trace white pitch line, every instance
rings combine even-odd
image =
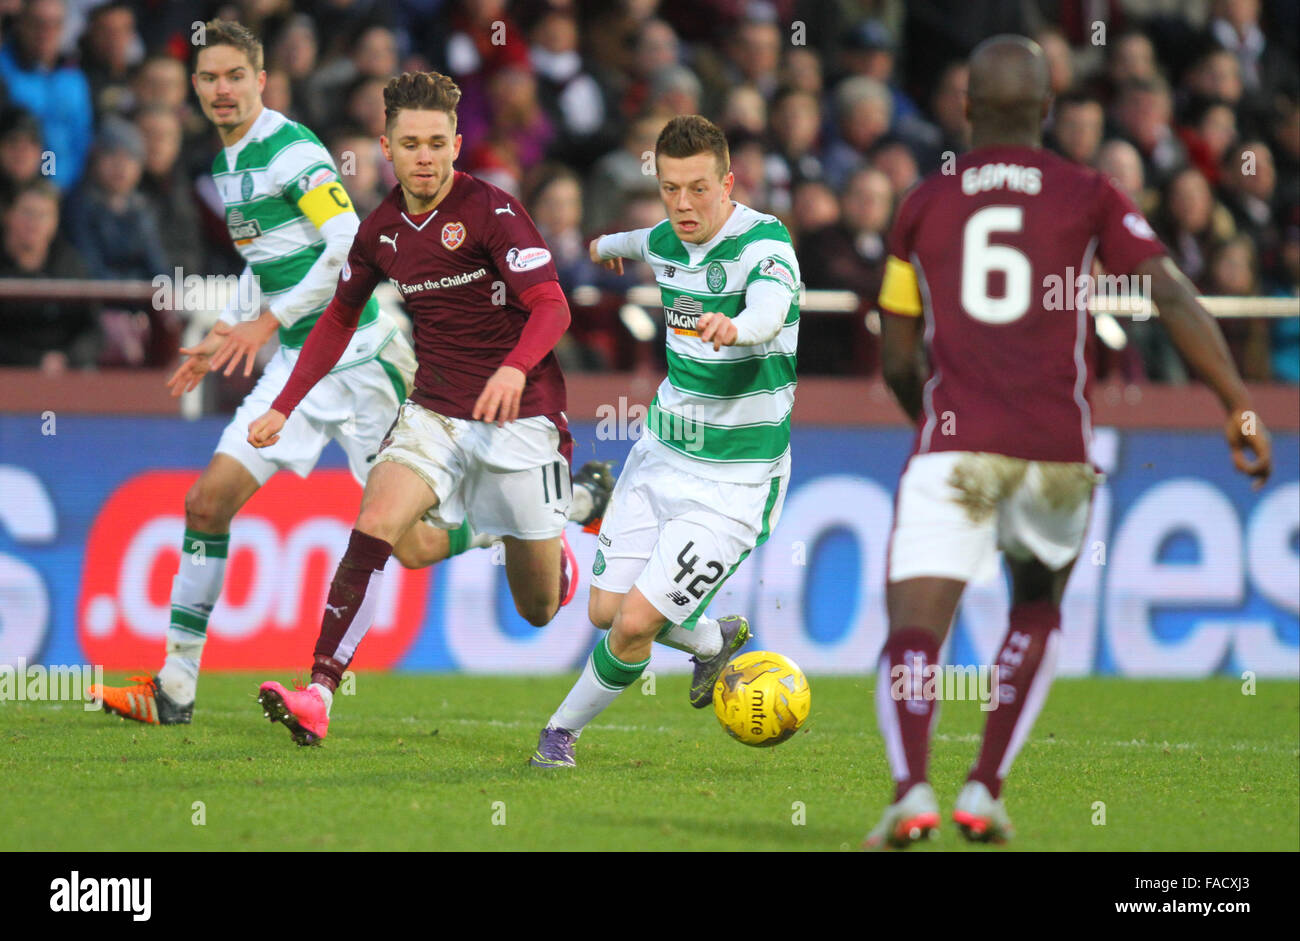
[[[1198,749],[1225,749],[1243,752],[1295,752],[1300,749],[1300,745],[1255,745],[1240,742],[1223,745],[1209,745],[1191,742],[1150,741],[1136,738],[1125,741],[1074,741],[1055,738],[1035,737],[1026,742],[1026,746],[1060,746],[1086,748],[1101,747],[1165,749],[1183,751]],[[404,716],[395,720],[406,724],[434,723],[514,729],[539,729],[538,721],[530,718],[513,720],[464,718],[441,716]],[[647,734],[681,733],[681,728],[662,726],[594,723],[587,728],[607,731]],[[228,718],[256,718],[256,700],[250,700],[250,709],[242,711],[204,709],[199,717]],[[933,736],[934,741],[952,744],[978,744],[982,737],[974,733],[938,733]],[[81,703],[42,703],[43,708],[83,710]],[[360,722],[391,722],[388,718],[366,717]],[[868,738],[867,733],[857,732],[854,737]],[[349,724],[358,720],[348,717]]]

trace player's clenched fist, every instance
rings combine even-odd
[[[502,365],[490,378],[476,402],[472,414],[473,419],[488,422],[496,422],[499,427],[518,418],[520,402],[526,379],[525,374],[517,368]]]
[[[697,328],[701,340],[706,343],[712,342],[714,351],[720,350],[721,346],[729,346],[734,344],[738,335],[738,330],[733,321],[724,314],[711,312],[702,314],[697,320]]]
[[[254,448],[263,448],[268,447],[276,443],[287,419],[285,415],[273,409],[272,408],[250,424],[247,439]]]
[[[1237,409],[1227,419],[1225,425],[1225,437],[1229,445],[1235,467],[1241,472],[1254,478],[1253,485],[1256,490],[1262,488],[1270,475],[1272,467],[1271,450],[1271,438],[1262,421],[1254,411]],[[1253,461],[1246,456],[1247,450],[1255,455]]]

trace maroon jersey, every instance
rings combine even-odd
[[[400,185],[361,223],[339,280],[334,302],[359,310],[379,282],[386,277],[399,289],[411,318],[418,368],[411,400],[444,416],[468,419],[485,384],[517,345],[530,313],[520,300],[521,292],[558,277],[547,245],[517,199],[488,183],[457,170],[447,195],[432,212],[413,218],[406,212]],[[550,416],[557,421],[567,402],[563,377],[554,353],[549,351],[527,374],[518,417]]]
[[[1087,351],[1093,326],[1087,307],[1087,286],[1094,256],[1113,274],[1129,274],[1143,261],[1165,251],[1138,209],[1104,175],[1037,148],[991,147],[974,150],[957,160],[955,174],[932,173],[907,196],[898,211],[889,239],[889,259],[879,307],[890,315],[923,316],[930,369],[913,453],[956,450],[997,453],[1031,460],[1085,462],[1091,437],[1090,380]]]

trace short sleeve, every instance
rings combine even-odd
[[[1097,202],[1099,212],[1096,233],[1098,240],[1097,256],[1108,271],[1116,274],[1133,272],[1140,264],[1150,258],[1167,254],[1166,249],[1144,217],[1131,200],[1103,175],[1100,180],[1100,189]]]
[[[558,280],[558,274],[550,250],[532,220],[519,202],[501,191],[487,191],[484,196],[484,206],[482,220],[482,243],[497,272],[516,296],[534,285]]]
[[[891,254],[886,258],[886,266],[877,303],[878,308],[885,312],[901,316],[916,317],[923,313],[923,305],[916,273],[911,264]]]
[[[886,241],[887,253],[903,261],[909,261],[913,250],[913,234],[918,201],[919,188],[914,188],[900,203],[897,210]]]
[[[887,252],[885,268],[876,306],[883,312],[902,316],[919,317],[923,311],[917,276],[910,260],[913,252],[914,232],[919,201],[919,188],[912,190],[900,203],[886,240]]]

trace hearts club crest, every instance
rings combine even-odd
[[[441,232],[441,239],[443,246],[450,250],[456,250],[464,242],[466,235],[466,229],[464,224],[460,222],[449,222],[444,225]]]

